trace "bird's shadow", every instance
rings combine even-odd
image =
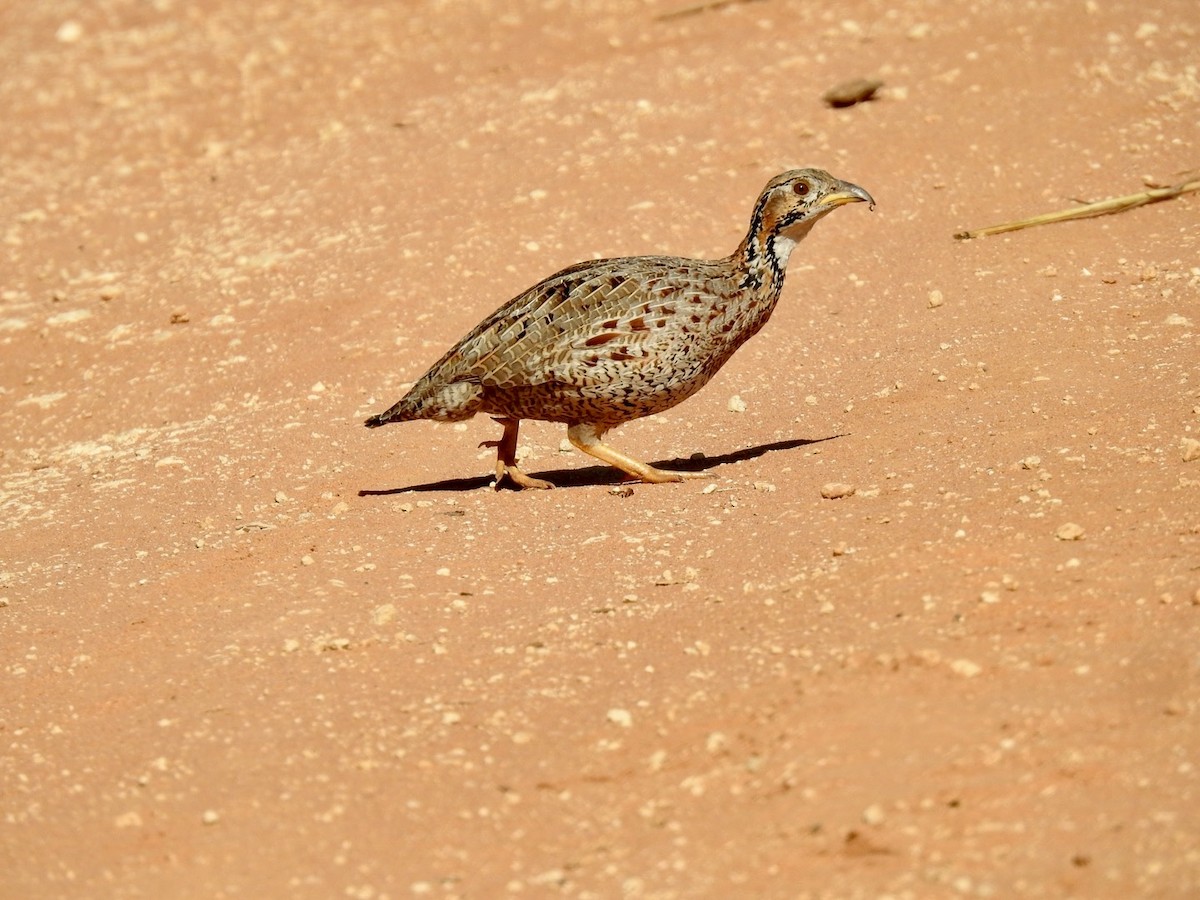
[[[656,467],[679,471],[702,472],[726,464],[750,460],[770,452],[791,450],[845,436],[840,434],[816,439],[791,439],[772,442],[717,455],[698,458],[679,458],[651,463]],[[592,465],[580,468],[562,468],[529,474],[547,481],[559,488],[609,485],[623,482],[627,478],[619,471],[607,465]],[[456,478],[385,489],[360,489],[357,496],[387,496],[397,494],[435,492],[464,492],[492,486],[493,476],[476,476],[467,478]]]

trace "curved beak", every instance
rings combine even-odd
[[[848,182],[840,181],[836,189],[825,195],[818,201],[818,205],[832,209],[845,204],[856,202],[867,202],[872,210],[876,204],[871,196],[865,189]]]

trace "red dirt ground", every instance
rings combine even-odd
[[[733,3],[674,17],[688,2],[395,3],[46,2],[0,8],[3,270],[0,274],[0,895],[7,897],[1197,897],[1200,884],[1200,200],[1196,194],[1112,216],[957,243],[954,232],[1191,178],[1200,162],[1200,19],[1194,1],[970,4],[926,0]],[[580,258],[645,253],[720,256],[734,248],[765,180],[795,165],[817,165],[869,189],[879,204],[836,211],[796,252],[776,317],[695,399],[614,434],[618,446],[649,461],[704,454],[704,480],[614,492],[615,474],[561,447],[562,427],[528,423],[521,434],[527,469],[559,483],[549,493],[490,490],[492,422],[361,428],[487,312],[545,275]],[[832,111],[819,98],[832,84],[862,75],[886,82],[876,101]],[[856,485],[852,497],[823,499],[828,482]]]

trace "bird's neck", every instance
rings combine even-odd
[[[754,223],[733,257],[742,271],[741,282],[743,286],[776,295],[781,288],[791,253],[811,229],[813,221],[798,227],[789,228],[787,233],[774,233]]]

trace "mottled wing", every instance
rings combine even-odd
[[[669,332],[683,298],[699,293],[703,273],[689,271],[697,262],[663,256],[603,260],[579,264],[546,279],[492,314],[455,348],[454,377],[497,388],[555,383],[583,386],[612,380],[606,369],[614,362],[636,367],[640,362],[653,363],[656,347]]]

